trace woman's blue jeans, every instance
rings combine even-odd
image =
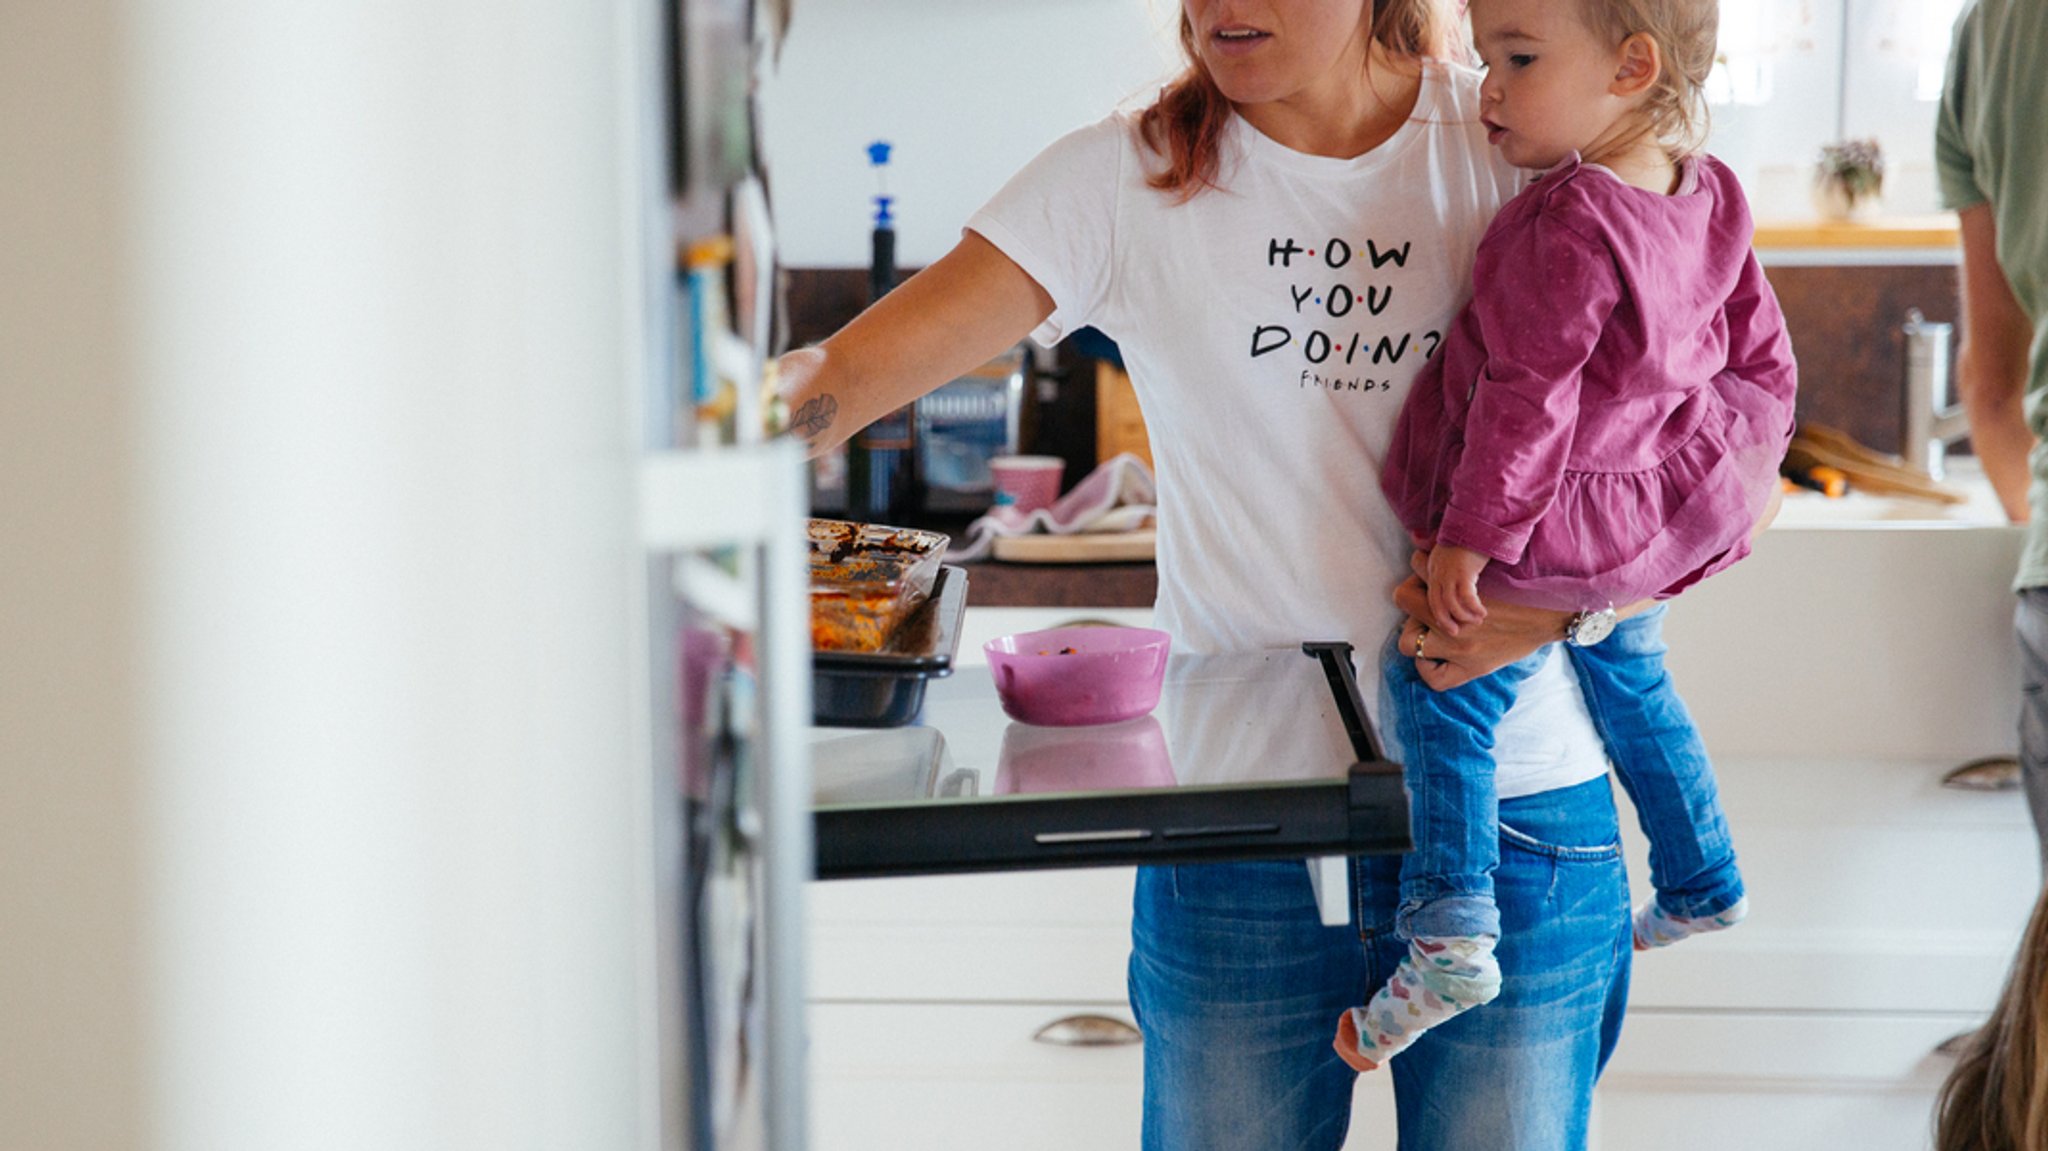
[[[1156,1151],[1290,1151],[1340,1148],[1348,1131],[1354,1074],[1332,1048],[1340,1013],[1368,1000],[1407,952],[1393,925],[1399,898],[1400,856],[1368,856],[1352,860],[1353,923],[1332,928],[1321,923],[1305,867],[1298,861],[1141,868],[1137,880],[1129,988],[1145,1044],[1144,1147]],[[1380,1073],[1392,1074],[1403,1151],[1556,1151],[1584,1147],[1593,1086],[1620,1036],[1631,948],[1627,884],[1611,787],[1605,779],[1501,802],[1495,893],[1502,921],[1500,998],[1433,1028]]]
[[[1410,795],[1415,848],[1402,864],[1403,901],[1396,926],[1405,936],[1498,935],[1501,927],[1491,897],[1499,838],[1495,830],[1493,733],[1527,678],[1548,654],[1545,650],[1467,684],[1440,693],[1426,686],[1411,660],[1390,641],[1382,653],[1383,683]],[[1591,647],[1566,649],[1592,718],[1648,840],[1651,880],[1662,909],[1676,916],[1703,917],[1725,911],[1743,897],[1743,888],[1707,751],[1665,669],[1661,605],[1622,622],[1604,641]]]

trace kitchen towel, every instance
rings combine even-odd
[[[1150,523],[1156,510],[1156,486],[1150,468],[1135,454],[1122,453],[1101,464],[1078,484],[1047,507],[1024,513],[1011,506],[996,506],[968,526],[964,540],[955,541],[945,557],[950,562],[969,562],[984,557],[997,537],[1042,533],[1062,535],[1090,532],[1115,532],[1135,530]]]

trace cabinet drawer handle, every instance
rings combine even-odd
[[[1141,1043],[1141,1034],[1134,1025],[1111,1016],[1084,1013],[1068,1016],[1048,1023],[1034,1034],[1033,1041],[1059,1046],[1083,1047],[1126,1045]]]
[[[2021,788],[2020,765],[2017,759],[2007,754],[1982,758],[1962,764],[1945,774],[1940,784],[1943,788],[1971,791],[2012,791]]]

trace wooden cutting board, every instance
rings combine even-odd
[[[1020,563],[1098,563],[1151,562],[1155,557],[1155,532],[1151,528],[1125,532],[1081,533],[1066,535],[1036,534],[997,537],[993,542],[991,556],[998,561]]]

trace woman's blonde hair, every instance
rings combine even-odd
[[[2044,890],[2030,921],[1997,1005],[1987,1023],[1971,1036],[1942,1089],[1937,1103],[1936,1151],[2035,1151],[2048,1146],[2048,890]]]
[[[1703,147],[1709,126],[1704,87],[1717,55],[1718,7],[1716,0],[1579,0],[1585,22],[1614,46],[1641,32],[1657,43],[1662,60],[1662,69],[1645,107],[1653,131],[1666,148],[1681,157]]]
[[[1151,186],[1186,200],[1203,189],[1214,186],[1218,174],[1220,141],[1233,109],[1200,60],[1190,23],[1183,9],[1178,35],[1187,63],[1181,74],[1164,89],[1159,99],[1140,114],[1138,126],[1143,142],[1166,158],[1167,166],[1148,180]],[[1441,57],[1453,51],[1459,21],[1437,0],[1370,0],[1371,38],[1402,58]]]

